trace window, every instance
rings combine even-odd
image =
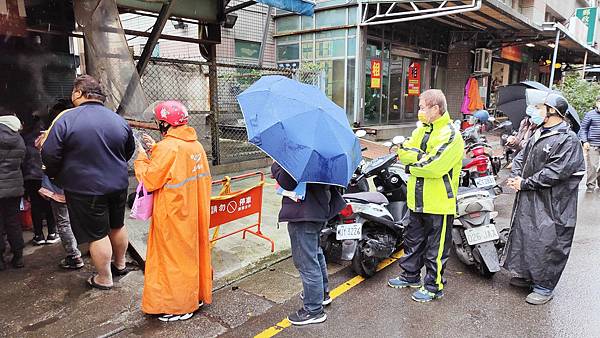
[[[314,27],[314,16],[302,16],[301,19],[302,26],[302,30],[306,30],[313,29]]]
[[[235,39],[235,55],[237,58],[254,59],[258,59],[260,53],[261,43],[257,42]]]
[[[314,59],[314,51],[313,42],[303,42],[302,45],[302,57],[303,61],[310,61]]]
[[[293,43],[295,44],[278,45],[277,48],[277,61],[284,61],[299,60],[300,56],[299,44],[297,43]]]
[[[287,16],[280,18],[279,17],[276,21],[276,32],[279,33],[290,32],[299,30],[300,26],[300,16],[296,15],[291,15],[293,16]]]
[[[321,66],[325,73],[325,91],[326,95],[330,98],[339,106],[343,108],[344,107],[345,91],[345,80],[344,76],[345,70],[345,60],[342,59],[338,60],[329,60],[318,62]]]
[[[330,10],[326,11],[323,11],[315,13],[316,28],[333,27],[338,26],[342,26],[346,24],[346,8],[341,8],[339,9]]]
[[[356,25],[357,23],[357,7],[351,7],[349,8],[348,9],[348,24],[351,25]]]
[[[337,39],[334,40],[317,41],[315,46],[316,58],[342,57],[345,56],[345,39]]]

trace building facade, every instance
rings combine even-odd
[[[374,9],[367,9],[356,1],[330,0],[318,1],[314,17],[304,17],[277,10],[275,21],[276,63],[282,67],[307,67],[324,71],[325,92],[333,101],[346,110],[349,122],[364,126],[375,126],[410,123],[416,120],[419,93],[430,88],[439,88],[447,93],[450,113],[459,118],[466,80],[473,75],[479,80],[481,96],[489,109],[494,107],[496,87],[526,80],[548,82],[550,71],[547,61],[552,58],[552,34],[544,35],[542,27],[546,21],[567,22],[577,8],[595,5],[595,1],[529,0],[484,0],[481,10],[461,14],[403,22],[388,21],[375,25],[365,24],[364,19],[376,13]],[[491,56],[490,69],[481,72],[474,68],[476,49],[490,50]],[[564,60],[574,60],[574,56],[563,50]],[[431,4],[420,2],[421,9],[434,8]],[[397,6],[410,10],[409,6],[398,2]],[[441,2],[429,1],[439,6]]]

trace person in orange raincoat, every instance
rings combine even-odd
[[[150,158],[142,150],[134,164],[136,176],[153,195],[153,215],[148,237],[144,287],[142,299],[142,311],[148,314],[158,314],[161,321],[173,321],[189,319],[201,305],[212,301],[212,272],[209,245],[208,228],[209,230],[211,180],[207,158],[194,129],[188,125],[188,114],[186,109],[181,103],[174,101],[158,103],[155,109],[155,116],[164,139],[156,144],[149,135],[144,135],[144,141],[150,148]]]

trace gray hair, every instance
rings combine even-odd
[[[440,109],[441,114],[447,113],[447,103],[446,98],[444,94],[441,90],[437,89],[430,89],[425,91],[420,95],[419,99],[423,101],[427,106],[431,107],[437,104]]]

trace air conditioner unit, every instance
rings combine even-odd
[[[491,73],[492,63],[492,50],[484,48],[475,49],[475,53],[474,72],[477,73]]]

